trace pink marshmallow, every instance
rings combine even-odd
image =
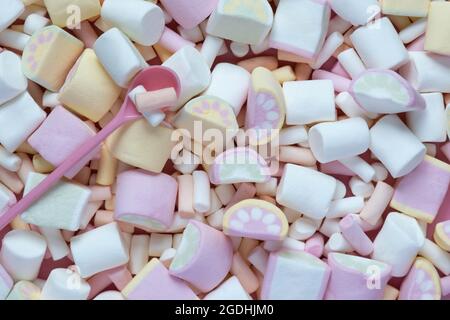
[[[317,70],[313,72],[312,76],[312,80],[331,80],[333,83],[335,91],[340,93],[341,92],[348,91],[350,87],[351,81],[350,79],[341,76],[324,70]]]
[[[305,246],[305,251],[319,258],[323,255],[324,247],[324,237],[319,233],[317,233],[314,235],[306,241]]]
[[[164,7],[173,19],[185,29],[191,29],[198,25],[210,15],[215,8],[217,4],[218,0],[192,0],[188,1],[184,0],[161,0],[161,2]]]
[[[365,256],[369,255],[373,250],[373,246],[372,242],[364,232],[363,229],[357,220],[353,215],[348,215],[342,219],[339,224],[342,233],[344,237],[359,254]]]
[[[334,175],[353,176],[356,174],[341,163],[342,162],[336,161],[326,163],[320,164],[320,171],[326,174]]]
[[[160,44],[165,48],[171,52],[177,52],[177,51],[185,46],[188,46],[195,47],[195,44],[193,42],[186,40],[177,33],[171,29],[167,27],[166,26],[159,41],[159,45]]]

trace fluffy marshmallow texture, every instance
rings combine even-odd
[[[245,290],[239,280],[236,276],[232,276],[221,284],[221,285],[212,291],[207,294],[202,300],[253,300],[249,294]]]
[[[50,273],[42,289],[41,298],[43,300],[87,300],[91,287],[86,280],[82,279],[77,273],[69,269],[59,268],[55,268]]]
[[[0,0],[0,6],[2,9],[2,13],[0,19],[0,32],[4,30],[10,26],[23,12],[25,8],[23,1],[19,0]]]
[[[0,54],[0,105],[16,97],[27,89],[27,80],[22,71],[21,62],[20,58],[15,54],[9,51],[2,51]]]
[[[183,0],[162,0],[160,1],[171,17],[179,24],[184,28],[190,30],[197,26],[210,15],[212,11],[216,8],[218,0],[191,0],[187,2]]]
[[[361,25],[365,25],[370,22],[373,18],[379,14],[381,10],[379,4],[377,0],[330,0],[329,2],[333,11],[337,13],[341,18],[351,23],[355,26]]]

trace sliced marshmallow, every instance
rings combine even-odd
[[[443,249],[449,252],[450,252],[450,220],[446,220],[436,224],[435,230],[433,236],[434,241]]]
[[[441,300],[441,288],[439,275],[436,269],[431,262],[419,256],[414,263],[408,274],[401,284],[399,296],[399,300]]]
[[[42,289],[41,298],[43,300],[87,300],[91,287],[86,280],[82,279],[79,274],[70,269],[58,268],[54,268],[50,273]]]
[[[0,105],[16,97],[27,89],[28,82],[26,78],[22,72],[21,61],[19,57],[15,54],[9,51],[4,51],[0,52]]]

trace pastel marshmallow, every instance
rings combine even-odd
[[[197,26],[210,15],[212,11],[216,8],[218,0],[193,0],[188,3],[182,0],[161,0],[162,4],[172,18],[181,26],[186,29],[192,29]]]
[[[215,289],[208,293],[202,300],[253,300],[251,296],[246,292],[239,280],[236,276],[232,276]]]
[[[2,265],[0,265],[0,300],[4,300],[8,295],[14,285],[14,281]]]
[[[373,18],[379,14],[381,10],[379,4],[377,0],[330,0],[329,2],[332,9],[335,12],[342,18],[347,21],[351,23],[355,26],[368,24]]]
[[[17,55],[7,50],[0,52],[0,105],[16,97],[20,94],[26,90],[28,85],[27,80],[22,71],[21,63],[21,59]]]
[[[441,300],[441,287],[439,274],[431,262],[419,256],[415,261],[408,274],[401,284],[399,295],[399,300]]]
[[[84,48],[84,43],[59,27],[53,25],[41,29],[32,35],[23,51],[22,60],[22,68],[23,72],[27,78],[35,82],[48,90],[55,92],[59,90],[63,84],[66,77],[78,58],[81,54]]]
[[[84,215],[92,192],[85,186],[72,182],[64,181],[60,181],[48,192],[22,213],[21,218],[25,221],[32,224],[43,227],[47,227],[72,231],[78,230]],[[39,173],[29,172],[24,191],[25,195],[46,178],[47,176]]]
[[[4,30],[14,23],[14,21],[18,19],[20,15],[24,12],[25,8],[23,1],[19,0],[1,0],[0,2],[0,6],[2,9],[2,14],[0,18],[0,32]]]
[[[117,183],[115,205],[115,219],[150,229],[164,229],[169,227],[172,223],[175,207],[178,186],[176,180],[170,176],[163,173],[155,174],[141,170],[129,170],[118,174]]]
[[[40,287],[39,287],[32,282],[24,280],[23,280],[16,282],[7,297],[6,300],[13,300],[17,301],[20,300],[40,300],[41,298],[41,291]]]
[[[41,298],[43,300],[87,300],[91,287],[87,281],[81,278],[79,274],[70,269],[58,268],[54,268],[50,273],[42,289]]]
[[[281,0],[278,5],[275,15],[272,30],[270,36],[270,43],[271,47],[289,52],[308,59],[314,59],[320,51],[325,40],[326,35],[331,12],[329,5],[325,1],[303,0]]]
[[[425,156],[424,161],[410,173],[402,178],[396,185],[394,194],[390,204],[392,208],[426,222],[431,223],[437,215],[446,195],[450,181],[450,167],[448,164],[430,156]]]
[[[430,4],[429,8],[424,48],[427,51],[443,55],[450,56],[450,44],[448,43],[448,39],[450,36],[450,21],[447,19],[450,14],[450,3],[444,1],[440,2],[433,1]]]
[[[439,245],[442,249],[450,252],[450,221],[446,220],[436,224],[435,229],[433,236],[434,241]]]
[[[427,17],[431,0],[383,0],[381,4],[382,12],[384,14],[399,16],[416,17]]]
[[[75,27],[82,21],[99,16],[100,12],[100,0],[44,0],[45,7],[46,7],[53,24],[58,26],[62,28],[67,27]],[[72,17],[75,13],[76,18]]]

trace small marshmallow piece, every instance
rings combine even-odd
[[[18,19],[20,15],[24,12],[25,8],[23,1],[19,0],[1,0],[0,2],[0,6],[2,9],[2,13],[0,19],[0,32],[4,30],[14,23],[14,21]]]
[[[278,203],[294,210],[298,211],[311,218],[318,219],[325,217],[334,195],[336,188],[336,179],[332,177],[317,171],[308,168],[290,164],[286,164],[283,173],[277,192],[276,198]]]
[[[148,261],[149,255],[149,245],[150,237],[147,235],[133,235],[131,240],[130,253],[129,269],[130,273],[134,275],[140,272],[144,268]]]
[[[297,240],[306,240],[310,238],[311,238],[320,226],[320,220],[316,220],[306,217],[301,217],[293,222],[290,226],[289,231],[289,238],[291,238]],[[319,221],[319,223],[316,222]]]
[[[336,200],[332,201],[329,209],[327,213],[327,218],[340,218],[345,216],[348,214],[354,214],[358,213],[363,209],[364,205],[364,198],[360,196],[354,197],[349,197]]]
[[[400,31],[399,35],[403,43],[407,44],[412,42],[423,35],[425,32],[427,27],[428,21],[428,19],[424,18],[422,18],[415,21],[411,24]]]
[[[443,55],[450,55],[450,45],[448,42],[450,35],[450,22],[448,18],[450,14],[450,3],[445,1],[439,2],[435,1],[430,3],[428,15],[425,41],[424,50]]]
[[[142,56],[130,40],[117,28],[112,28],[101,35],[94,44],[94,50],[100,62],[117,85],[123,88],[126,88],[134,76],[141,70],[148,66],[147,64]]]
[[[209,212],[211,206],[210,191],[210,182],[208,174],[204,171],[197,170],[192,173],[193,179],[193,196],[194,198],[193,203],[193,207],[195,211],[201,213],[205,213]]]
[[[327,264],[314,256],[305,252],[283,251],[278,251],[270,254],[268,265],[262,286],[261,299],[268,300],[321,300],[324,295],[330,275],[330,270]]]
[[[166,250],[171,248],[172,246],[173,239],[171,234],[164,234],[152,233],[151,235],[149,244],[148,249],[148,254],[152,257],[160,257],[163,253]]]
[[[250,73],[243,68],[233,64],[227,63],[220,63],[215,66],[211,76],[211,81],[209,87],[204,93],[204,95],[217,97],[229,103],[233,109],[235,115],[238,115],[247,98],[247,94],[250,83]]]
[[[270,40],[271,47],[290,52],[308,59],[314,59],[320,51],[325,40],[331,11],[329,6],[325,1],[303,0],[281,0],[278,5],[275,15]]]
[[[48,12],[53,24],[57,25],[62,28],[67,27],[70,29],[76,28],[78,24],[82,21],[97,17],[100,13],[100,2],[97,0],[44,0],[45,7],[47,8]],[[73,17],[75,13],[76,18]]]
[[[231,240],[222,233],[198,221],[191,220],[184,231],[181,243],[177,250],[177,253],[170,266],[170,274],[187,281],[197,288],[202,292],[208,292],[217,286],[225,277],[231,267],[233,249],[232,248]]]
[[[63,84],[66,77],[80,55],[83,51],[84,45],[81,41],[59,27],[53,25],[44,28],[33,34],[31,38],[27,43],[22,56],[22,69],[26,77],[47,89],[51,91],[58,91]]]
[[[2,265],[9,274],[15,281],[20,280],[27,280],[32,281],[37,278],[44,256],[47,247],[45,239],[40,235],[34,231],[16,230],[12,230],[5,235],[2,241],[2,245],[0,253],[0,261]]]
[[[368,24],[371,20],[379,14],[381,10],[379,4],[377,0],[330,0],[329,2],[333,11],[337,14],[343,19],[350,22],[355,26]]]
[[[301,125],[324,121],[336,121],[336,112],[334,98],[334,89],[332,81],[328,80],[309,80],[307,81],[288,81],[283,84],[283,91],[286,102],[286,124],[291,125]]]
[[[334,233],[330,234],[329,239],[325,245],[325,253],[330,254],[328,253],[335,252],[346,253],[350,253],[354,251],[353,247],[348,242],[339,231]],[[338,222],[337,225],[338,227]]]
[[[18,172],[22,164],[22,161],[20,157],[13,153],[8,152],[4,147],[0,146],[0,166],[12,172]]]
[[[441,300],[441,288],[439,275],[435,268],[431,262],[419,256],[414,263],[408,274],[401,284],[399,296],[399,300]]]
[[[41,288],[32,282],[22,280],[15,283],[14,286],[9,293],[6,299],[7,300],[13,300],[17,301],[22,300],[41,300]],[[41,279],[37,279],[35,280],[39,280]]]
[[[217,6],[209,18],[206,30],[208,34],[218,37],[246,44],[256,45],[262,42],[268,34],[272,26],[273,20],[273,13],[270,4],[265,0],[254,0],[250,2],[246,2],[234,0],[219,0]]]
[[[411,17],[425,17],[427,16],[431,0],[383,0],[381,3],[382,9],[382,13],[386,15],[402,16]]]
[[[350,244],[354,248],[356,252],[362,256],[368,256],[373,250],[373,246],[372,242],[368,236],[364,232],[362,228],[354,216],[349,214],[342,219],[339,224],[341,232],[344,237]]]
[[[207,34],[203,43],[202,43],[200,52],[208,67],[211,68],[216,58],[220,55],[223,50],[224,47],[227,53],[227,49],[224,40],[220,38]]]
[[[409,61],[408,52],[391,22],[388,17],[383,17],[366,26],[361,27],[354,31],[350,37],[355,49],[363,61],[367,68],[396,69]],[[381,43],[383,44],[382,46],[378,45]]]
[[[309,144],[313,153],[315,158],[321,163],[327,163],[335,160],[346,159],[364,153],[369,147],[370,142],[369,129],[365,120],[358,117],[334,122],[322,123],[313,126],[309,131]]]
[[[197,298],[195,294],[184,281],[170,275],[168,270],[166,268],[158,259],[154,258],[122,289],[123,296],[128,300],[163,300],[167,299],[176,300],[196,300]]]
[[[408,126],[415,135],[423,142],[444,142],[447,138],[447,125],[444,101],[442,93],[427,93],[429,94],[421,94],[426,103],[425,109],[408,112],[406,116]]]
[[[351,77],[353,79],[360,75],[360,74],[366,70],[364,65],[360,58],[356,52],[353,48],[349,48],[338,55],[337,58],[340,64]]]
[[[334,32],[328,36],[325,41],[322,48],[318,54],[314,62],[309,65],[314,69],[318,69],[321,67],[332,57],[334,52],[343,44],[344,40],[344,38],[341,33],[337,32]]]
[[[187,2],[183,0],[161,0],[162,4],[169,14],[174,20],[184,28],[188,29],[192,29],[198,25],[210,15],[212,11],[216,8],[218,0],[191,0]]]
[[[143,113],[157,111],[166,107],[173,107],[176,103],[178,98],[174,88],[165,88],[163,89],[157,90],[139,94],[136,97],[137,108],[139,112]]]
[[[79,274],[69,269],[55,268],[50,273],[42,289],[41,298],[43,300],[87,300],[91,287],[86,280],[82,279]]]
[[[280,146],[297,144],[302,143],[304,143],[308,141],[308,134],[305,126],[299,125],[295,126],[291,126],[283,128],[280,132],[279,137],[279,142]]]
[[[169,227],[172,223],[175,206],[177,191],[177,183],[175,179],[170,176],[163,173],[158,174],[154,174],[141,170],[129,170],[118,174],[117,183],[115,209],[115,219],[150,229],[164,229]]]
[[[356,156],[357,157],[353,157],[339,160],[340,163],[360,177],[365,183],[368,183],[375,178],[375,171],[371,165],[370,165],[360,157]]]
[[[194,47],[186,46],[174,53],[174,54],[162,64],[162,65],[171,69],[176,73],[180,80],[181,90],[177,105],[173,110],[176,111],[190,99],[197,95],[207,88],[210,82],[211,74],[210,69],[203,57]]]
[[[372,194],[374,190],[374,186],[371,182],[367,183],[355,176],[351,178],[349,182],[349,186],[353,195],[356,196],[360,196],[365,198],[369,198]]]
[[[396,178],[406,175],[419,165],[422,161],[426,152],[426,148],[399,118],[395,115],[387,115],[380,119],[370,130],[371,141],[370,150],[383,164],[392,176]]]
[[[420,248],[419,254],[428,260],[440,271],[446,276],[450,275],[450,253],[443,250],[436,244],[429,239],[425,239],[425,242],[421,249]]]
[[[372,225],[376,225],[377,222],[380,218],[389,204],[391,200],[394,193],[394,189],[389,185],[383,182],[379,181],[376,186],[372,194],[362,210],[359,216],[365,221],[366,221]]]
[[[26,90],[28,85],[26,77],[22,73],[21,61],[19,57],[15,54],[9,51],[4,51],[0,52],[0,105],[16,97],[20,94]]]
[[[367,112],[365,109],[361,108],[359,104],[357,103],[349,92],[345,91],[340,93],[336,96],[335,103],[344,114],[351,118],[354,117],[359,117],[373,119],[377,118],[379,116],[376,114]]]
[[[250,49],[249,45],[237,42],[231,42],[230,45],[230,49],[232,53],[235,57],[241,58],[246,56],[249,53]]]
[[[39,226],[74,231],[78,230],[79,228],[91,195],[91,191],[86,186],[66,181],[60,181],[59,183],[38,200],[31,205],[21,216],[24,221]],[[46,175],[30,172],[27,179],[24,192],[25,196],[30,191],[46,178]]]
[[[0,300],[5,300],[9,293],[13,287],[14,283],[13,279],[11,277],[1,264],[0,265]]]
[[[120,29],[132,40],[144,46],[149,46],[158,42],[163,32],[165,23],[164,20],[164,14],[160,7],[148,1],[130,0],[125,1],[119,0],[104,0],[101,11],[101,15],[104,20],[111,25]]]
[[[396,185],[394,195],[390,205],[392,208],[428,223],[432,223],[434,219],[437,215],[446,195],[450,181],[450,165],[435,158],[426,155],[424,161],[410,173],[402,178]]]
[[[249,294],[244,289],[236,276],[232,276],[215,289],[207,294],[202,300],[253,300]]]
[[[36,32],[50,24],[50,19],[49,19],[38,14],[32,14],[28,15],[24,22],[24,33],[29,34],[27,35],[32,35]]]
[[[436,224],[435,230],[433,236],[434,241],[439,245],[442,249],[450,252],[450,220],[447,220]]]
[[[330,253],[327,260],[331,270],[330,278],[325,296],[326,300],[379,300],[383,298],[384,293],[387,283],[390,279],[391,268],[388,264],[374,260],[340,253]]]
[[[44,227],[40,227],[39,230],[41,234],[45,237],[47,243],[48,249],[52,255],[52,259],[55,261],[59,260],[69,255],[70,249],[63,237],[61,232],[59,229]]]
[[[75,264],[79,267],[81,278],[87,278],[97,273],[123,265],[127,263],[129,259],[129,255],[127,250],[118,225],[115,221],[97,228],[91,230],[71,238],[70,247]]]
[[[373,259],[384,262],[392,266],[392,276],[397,277],[402,277],[406,275],[414,260],[424,244],[425,240],[423,233],[415,219],[399,213],[391,212],[386,218],[383,226],[374,241],[374,248],[372,256]]]

